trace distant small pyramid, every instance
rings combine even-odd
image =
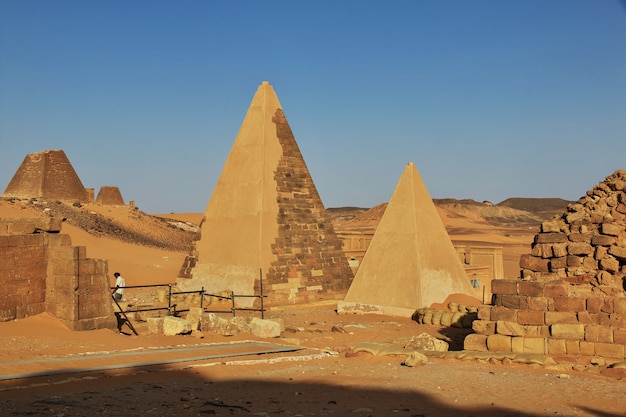
[[[96,199],[94,203],[101,205],[115,205],[124,206],[125,204],[119,188],[115,186],[102,186],[99,191]]]
[[[269,83],[263,81],[254,96],[206,209],[201,229],[201,238],[196,244],[194,257],[186,260],[177,283],[182,290],[196,290],[202,287],[210,293],[232,291],[238,295],[259,295],[262,276],[263,293],[267,296],[265,305],[301,304],[324,300],[340,300],[344,297],[352,277],[352,272],[302,156],[275,92]],[[254,298],[238,298],[238,304],[245,307],[256,303]]]
[[[9,197],[26,199],[31,198],[38,198],[71,202],[90,202],[89,195],[68,159],[63,150],[48,150],[27,155],[3,193],[1,197]]]
[[[339,303],[339,310],[343,312],[355,311],[365,306],[363,311],[368,309],[367,305],[379,307],[382,314],[410,316],[416,309],[443,302],[450,294],[461,293],[476,297],[476,291],[472,287],[435,206],[414,164],[408,163],[399,181],[373,237],[368,249],[343,302]]]

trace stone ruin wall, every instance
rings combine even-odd
[[[72,246],[69,235],[59,233],[61,229],[62,220],[58,218],[34,218],[32,219],[0,219],[0,278],[2,282],[0,289],[0,321],[19,319],[45,312],[49,313],[60,319],[72,330],[87,330],[103,328],[115,328],[116,320],[113,311],[109,286],[107,261],[87,258],[85,248]]]
[[[465,340],[465,350],[509,352],[591,357],[596,356],[618,360],[626,359],[626,172],[621,170],[608,177],[576,202],[569,205],[566,212],[542,224],[540,231],[535,237],[531,253],[520,258],[521,278],[516,280],[496,280],[492,282],[493,306],[481,306],[473,326],[475,334],[469,334]]]

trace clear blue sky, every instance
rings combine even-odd
[[[203,212],[258,84],[266,79],[274,86],[325,207],[354,206],[369,207],[388,201],[407,162],[415,162],[432,197],[500,201],[510,197],[556,197],[575,200],[617,169],[626,169],[626,5],[618,0],[404,1],[337,0],[333,1],[136,1],[0,0],[0,194],[27,154],[50,149],[63,149],[86,187],[118,185],[124,198],[148,213]]]

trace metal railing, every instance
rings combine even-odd
[[[196,294],[200,295],[199,307],[206,312],[219,313],[230,313],[235,317],[237,311],[247,311],[260,312],[262,320],[264,317],[265,310],[264,305],[264,300],[267,296],[263,295],[263,285],[262,274],[260,271],[260,295],[246,295],[236,294],[233,292],[228,296],[216,294],[212,294],[205,291],[203,286],[201,290],[191,291],[172,291],[176,284],[156,284],[148,285],[126,286],[122,287],[125,289],[154,288],[161,287],[168,287],[167,296],[167,306],[159,307],[144,308],[124,309],[122,313],[128,313],[167,310],[167,315],[176,316],[182,312],[188,312],[190,308],[184,309],[177,309],[177,303],[172,303],[173,297],[177,295]],[[231,300],[231,307],[227,310],[212,310],[204,308],[204,301],[205,297],[211,297],[222,300]],[[236,307],[236,298],[260,298],[260,308]],[[111,290],[115,290],[117,287],[111,287]]]

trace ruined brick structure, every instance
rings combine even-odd
[[[506,351],[579,356],[600,356],[617,360],[626,358],[626,172],[620,170],[605,179],[575,203],[569,205],[566,213],[542,224],[532,246],[532,253],[520,258],[521,278],[517,280],[496,280],[492,282],[493,306],[485,306],[479,310],[479,320],[474,322],[475,333],[465,339],[465,349],[472,350]]]
[[[95,201],[96,204],[103,205],[111,205],[124,206],[125,204],[119,188],[115,186],[102,186],[99,191]]]
[[[72,330],[87,330],[103,328],[113,328],[117,325],[112,306],[107,270],[108,266],[105,260],[87,258],[85,248],[72,246],[70,236],[60,233],[62,221],[60,218],[34,218],[30,219],[0,219],[0,320],[4,321],[23,318],[45,312],[49,313],[60,319]]]
[[[47,150],[27,155],[3,193],[1,197],[14,198],[39,198],[49,200],[55,200],[86,203],[93,202],[64,152],[60,150]]]

